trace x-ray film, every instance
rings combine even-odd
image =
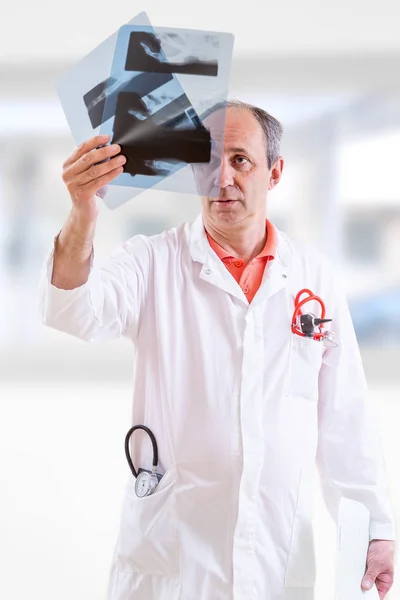
[[[232,34],[152,27],[145,13],[142,13],[104,42],[61,78],[58,84],[58,93],[76,143],[105,132],[111,136],[111,143],[119,143],[127,159],[123,173],[99,193],[109,208],[116,208],[150,187],[162,190],[212,196],[218,196],[226,101],[233,44]]]

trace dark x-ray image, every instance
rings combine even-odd
[[[205,128],[175,75],[175,71],[198,76],[216,77],[218,73],[218,64],[216,60],[196,60],[189,54],[188,58],[175,63],[169,62],[161,47],[161,43],[151,28],[126,26],[121,28],[117,43],[112,73],[109,79],[86,93],[84,99],[93,127],[101,120],[103,133],[110,133],[112,143],[118,143],[127,159],[119,184],[149,187],[154,182],[138,180],[137,176],[165,177],[188,164],[210,162],[212,141],[209,131]]]
[[[114,116],[117,104],[117,99],[120,92],[132,92],[137,94],[141,97],[148,95],[155,89],[173,80],[171,73],[166,73],[161,75],[158,73],[142,73],[133,78],[130,75],[127,81],[122,81],[112,77],[100,83],[87,92],[83,97],[84,102],[87,109],[89,118],[94,130],[104,122]],[[104,110],[107,105],[107,111]]]
[[[189,56],[181,63],[168,61],[162,49],[161,40],[151,33],[144,32],[132,32],[130,35],[129,45],[126,58],[125,69],[128,71],[144,71],[148,72],[186,74],[202,76],[212,76],[216,77],[218,74],[218,62],[214,59],[206,61],[193,56]],[[176,38],[180,37],[175,33]]]
[[[190,105],[185,95],[176,98],[152,114],[148,103],[146,104],[141,96],[133,92],[120,92],[118,98],[113,129],[114,134],[111,142],[121,144],[122,153],[126,156],[125,172],[134,175],[160,175],[165,176],[169,174],[168,169],[156,166],[158,161],[176,163],[199,163],[210,162],[211,146],[210,134],[202,125],[194,110]]]

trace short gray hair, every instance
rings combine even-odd
[[[221,102],[213,106],[207,110],[201,116],[202,121],[211,114],[220,109],[235,108],[249,110],[257,120],[261,127],[265,137],[267,152],[267,158],[268,168],[271,169],[272,165],[276,162],[280,155],[280,145],[283,133],[283,126],[278,120],[262,108],[253,105],[239,100],[232,99],[225,102]]]

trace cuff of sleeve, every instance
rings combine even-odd
[[[370,533],[369,535],[370,541],[375,539],[388,540],[396,540],[397,536],[395,526],[392,524],[386,524],[376,523],[370,522]]]
[[[76,288],[69,290],[58,288],[51,283],[53,271],[54,260],[54,256],[57,240],[60,234],[60,231],[54,238],[53,245],[46,258],[43,265],[40,287],[42,318],[43,323],[51,325],[53,318],[57,316],[78,298],[82,296],[87,295],[91,303],[96,297],[96,292],[101,282],[101,276],[98,269],[94,268],[94,250],[92,249],[90,260],[90,270],[88,280],[82,285]]]

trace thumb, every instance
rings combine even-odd
[[[362,583],[362,587],[364,590],[368,590],[372,588],[375,581],[375,577],[369,572],[367,572],[363,578]]]

